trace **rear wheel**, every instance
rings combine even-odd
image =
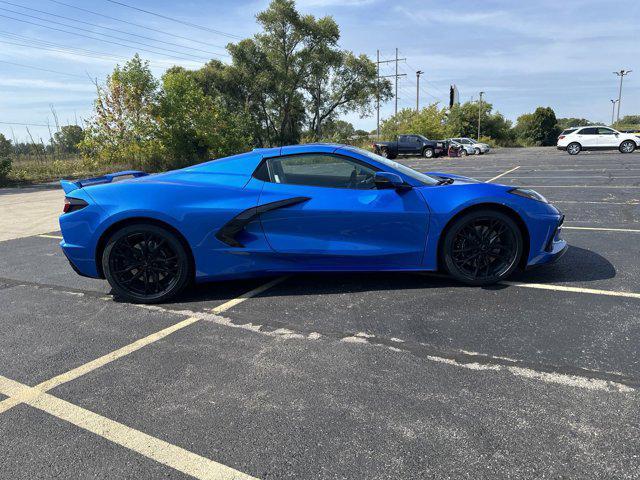
[[[447,231],[443,243],[442,257],[447,270],[453,277],[462,282],[473,285],[488,285],[499,281],[509,276],[518,265],[523,251],[523,241],[521,232],[515,222],[508,216],[500,212],[492,210],[479,210],[462,216],[455,221]]]
[[[389,158],[389,152],[387,148],[382,148],[380,151],[380,155],[385,158]]]
[[[463,148],[461,148],[460,152],[460,156],[464,157],[467,156],[467,151]]]
[[[622,142],[619,148],[620,152],[623,153],[633,153],[636,148],[636,143],[630,140],[625,140],[627,141]]]
[[[576,142],[572,142],[574,143],[570,143],[567,147],[567,152],[571,155],[577,155],[581,150],[581,145]]]
[[[434,150],[431,148],[425,148],[422,153],[422,156],[426,158],[433,158],[434,156]]]
[[[113,234],[108,240],[102,256],[102,265],[105,276],[117,296],[134,303],[157,303],[166,301],[178,294],[187,284],[191,276],[190,260],[186,251],[180,240],[170,231],[152,224],[138,224],[124,227]]]

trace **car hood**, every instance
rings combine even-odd
[[[443,178],[450,178],[454,179],[455,183],[459,184],[466,183],[482,183],[481,181],[473,178],[459,175],[440,172],[423,172],[423,173],[432,177]]]

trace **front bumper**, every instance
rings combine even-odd
[[[526,268],[531,268],[536,266],[554,263],[560,259],[568,249],[568,244],[562,237],[562,225],[564,221],[564,215],[559,214],[555,219],[549,230],[544,242],[539,250],[533,255],[531,255]]]

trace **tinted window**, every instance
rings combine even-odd
[[[591,128],[584,128],[578,132],[578,134],[583,135],[596,135],[598,130],[598,129],[594,127],[589,127]]]
[[[614,135],[615,133],[614,131],[608,128],[598,128],[598,134],[603,135]]]
[[[574,128],[569,128],[571,129],[566,129],[561,132],[561,135],[567,135],[572,133],[576,131],[578,129]]]
[[[348,147],[349,150],[356,152],[377,162],[388,166],[395,170],[416,180],[425,185],[436,185],[438,181],[434,178],[419,172],[394,161],[385,158],[369,151],[356,147]]]
[[[333,188],[370,189],[375,188],[374,178],[375,170],[371,167],[346,158],[328,154],[306,154],[274,158],[267,160],[270,182],[278,183]]]
[[[409,137],[405,135],[401,135],[403,136],[399,136],[399,142],[406,143],[408,140],[409,142]]]

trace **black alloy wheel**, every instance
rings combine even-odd
[[[172,232],[151,224],[130,225],[115,232],[109,240],[103,253],[102,262],[105,275],[116,295],[135,303],[156,303],[165,301],[179,293],[189,281],[191,275],[189,258],[180,240]]]
[[[523,251],[523,244],[522,235],[518,227],[510,217],[498,211],[484,210],[467,214],[458,219],[448,230],[444,240],[443,253],[446,268],[451,275],[462,282],[474,285],[485,285],[497,282],[509,276],[518,265]]]

